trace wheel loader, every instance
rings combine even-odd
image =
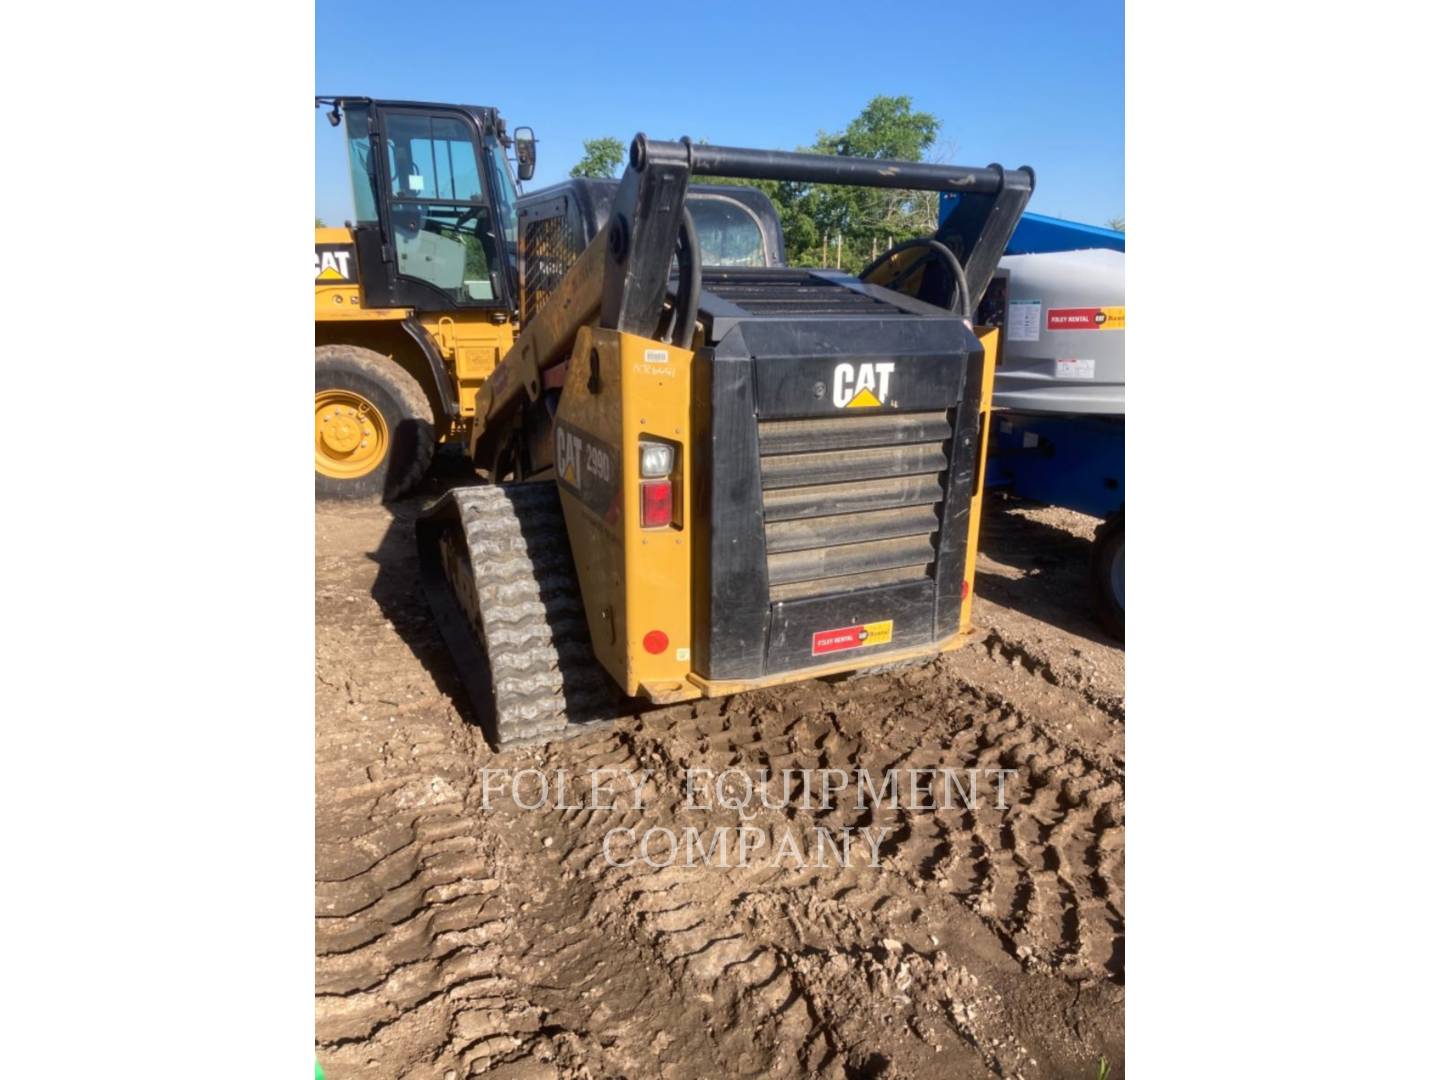
[[[343,134],[354,198],[355,220],[342,228],[315,228],[315,469],[317,498],[398,497],[423,477],[438,444],[464,438],[478,387],[513,342],[514,281],[510,269],[516,189],[506,152],[513,148],[522,180],[534,170],[534,133],[520,127],[512,140],[494,108],[340,96],[315,99]]]
[[[317,227],[315,235],[315,473],[317,498],[402,497],[421,480],[439,446],[467,444],[480,387],[514,342],[521,303],[516,247],[517,190],[506,151],[513,152],[520,181],[531,178],[536,160],[533,132],[522,126],[511,136],[495,108],[341,96],[315,99],[342,134],[354,196],[355,220],[341,228]],[[710,263],[773,265],[782,259],[777,221],[764,197],[752,189],[693,186],[688,201]],[[615,184],[575,182],[574,194],[592,213],[607,206]],[[765,227],[764,243],[748,244],[749,234],[726,223],[752,219]],[[539,257],[532,260],[531,306],[541,297],[534,286]]]
[[[465,450],[487,483],[452,490],[424,511],[416,527],[424,589],[481,724],[498,748],[570,736],[639,702],[662,704],[928,658],[959,646],[968,632],[990,393],[1001,333],[973,316],[1034,186],[1033,171],[844,158],[653,140],[634,138],[623,179],[599,193],[568,184],[520,199],[515,240],[518,333],[475,385]],[[959,192],[962,204],[936,235],[892,248],[860,276],[777,265],[709,266],[686,195],[693,176]]]

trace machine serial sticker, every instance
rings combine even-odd
[[[618,455],[613,449],[590,435],[566,424],[556,423],[555,467],[560,487],[580,498],[586,507],[612,526],[617,521],[620,510],[620,472]]]
[[[632,363],[632,369],[636,374],[649,376],[674,377],[676,368],[670,363],[670,356],[668,350],[660,348],[647,348],[644,353],[644,361]]]
[[[812,635],[812,656],[890,643],[892,639],[893,619],[865,624],[861,624],[817,632]]]
[[[1017,342],[1037,342],[1040,336],[1042,317],[1042,300],[1012,300],[1008,306],[1006,325],[1006,340]]]
[[[1060,358],[1055,361],[1056,367],[1056,379],[1078,379],[1093,380],[1095,376],[1095,360],[1091,358]]]
[[[1050,309],[1047,314],[1047,330],[1125,330],[1125,308],[1121,306],[1102,307]]]

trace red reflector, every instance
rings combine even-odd
[[[642,518],[642,526],[647,527],[668,526],[672,520],[672,483],[668,480],[645,482],[641,484]]]
[[[645,635],[642,642],[643,646],[647,652],[658,655],[666,651],[668,647],[668,637],[662,630],[652,630]]]
[[[960,597],[962,601],[969,595],[970,587],[968,580],[962,580],[962,584],[961,588]]]

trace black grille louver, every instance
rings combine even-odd
[[[759,422],[761,480],[769,590],[771,603],[842,593],[873,586],[933,577],[955,418],[950,411],[926,412]]]
[[[707,270],[701,302],[717,344],[696,354],[703,396],[699,440],[706,457],[699,491],[711,514],[699,554],[707,577],[698,616],[696,669],[712,680],[752,678],[842,661],[863,666],[873,658],[947,639],[961,624],[984,351],[960,317],[922,304],[900,311],[910,299],[880,290],[859,295],[862,303],[894,297],[896,312],[852,319],[799,312],[760,316],[723,297],[726,276],[738,290],[774,276],[774,300],[799,295],[802,306],[833,284],[853,293],[858,283],[824,272],[726,271],[723,275]],[[837,648],[829,634],[872,633],[875,640],[859,637]]]

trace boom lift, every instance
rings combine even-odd
[[[1032,171],[841,158],[649,140],[636,135],[625,174],[602,213],[559,190],[523,199],[517,221],[520,334],[477,389],[467,450],[493,483],[450,491],[416,523],[426,593],[484,727],[501,747],[568,735],[617,708],[621,695],[664,704],[930,656],[959,646],[968,631],[989,402],[998,338],[995,327],[972,328],[972,298],[981,297],[1034,186]],[[832,271],[774,267],[705,267],[686,195],[694,175],[962,192],[962,206],[934,237],[871,268],[894,289]]]

